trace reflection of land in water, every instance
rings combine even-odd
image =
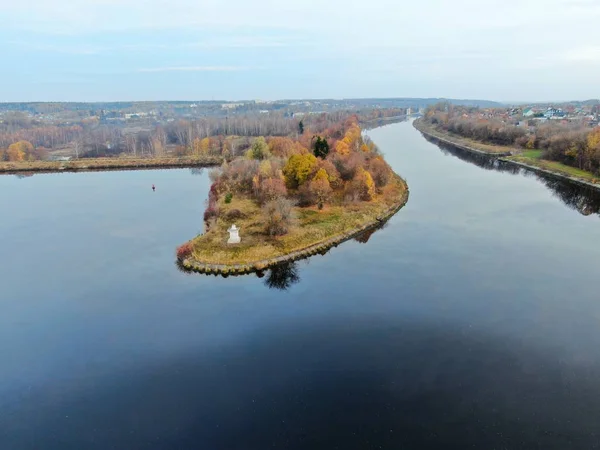
[[[600,192],[594,189],[580,185],[558,177],[542,174],[526,168],[514,165],[509,162],[500,160],[493,156],[473,153],[427,137],[426,135],[425,138],[439,147],[444,154],[448,154],[487,170],[492,170],[510,173],[515,175],[520,174],[534,177],[548,188],[556,198],[560,199],[564,204],[573,209],[586,216],[594,214],[600,214]]]
[[[264,285],[270,289],[275,289],[284,291],[288,290],[294,285],[300,282],[299,268],[298,261],[290,261],[281,263],[266,270],[260,270],[255,272],[256,277],[260,278],[264,278]],[[379,226],[368,230],[355,237],[354,240],[360,243],[367,243],[373,234],[387,226],[388,222],[386,221]],[[181,261],[177,260],[175,264],[178,270],[183,273],[191,275],[196,273],[184,267]],[[205,274],[208,276],[212,275],[227,278],[231,276],[235,277],[240,276],[247,276],[250,274],[236,274],[232,275],[226,274]],[[325,255],[332,249],[330,248],[320,253],[321,257]]]
[[[204,174],[204,169],[203,167],[197,168],[199,167],[192,167],[194,168],[190,168],[190,171],[191,175],[200,176]]]
[[[269,269],[264,283],[269,289],[288,290],[293,285],[298,283],[300,279],[298,266],[296,262],[286,262],[273,267]]]
[[[288,290],[294,285],[300,282],[299,269],[298,262],[294,261],[295,262],[286,262],[273,267],[268,270],[266,276],[264,283],[269,289]],[[375,228],[368,230],[354,238],[355,241],[361,243],[367,243],[374,233],[386,227],[388,222],[387,221]],[[257,276],[262,279],[265,275],[265,274],[258,271]],[[332,249],[329,249],[321,253],[322,256],[326,254]]]

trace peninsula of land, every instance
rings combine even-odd
[[[314,131],[300,127],[295,137],[257,137],[245,154],[225,163],[211,174],[212,183],[204,216],[206,232],[177,248],[177,259],[183,268],[192,271],[225,275],[248,273],[264,270],[275,265],[325,252],[333,246],[381,226],[407,202],[409,192],[405,181],[392,171],[375,144],[362,134],[356,117],[350,117],[342,122]],[[239,235],[241,242],[231,239],[234,224],[235,236]]]

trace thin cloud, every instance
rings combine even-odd
[[[600,63],[600,46],[585,46],[570,50],[564,55],[564,59],[571,62],[576,62],[593,63],[597,64]]]
[[[171,66],[169,67],[141,68],[137,72],[144,72],[148,73],[157,72],[231,72],[249,70],[249,67],[235,66]]]
[[[101,53],[106,49],[96,46],[74,45],[48,44],[36,42],[8,41],[9,44],[21,47],[32,51],[48,53],[56,53],[72,55],[96,55]]]
[[[234,37],[215,39],[184,44],[187,48],[200,48],[204,49],[219,48],[258,48],[281,47],[286,47],[291,45],[291,42],[279,38],[257,37],[240,36],[238,37]]]

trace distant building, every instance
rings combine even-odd
[[[221,107],[223,109],[236,109],[234,108],[240,107],[244,105],[244,103],[224,103],[226,104],[222,104]]]
[[[526,117],[532,117],[535,115],[535,111],[531,108],[525,108],[523,111],[523,116]]]
[[[565,114],[560,108],[549,107],[544,113],[544,117],[548,119],[555,119],[562,118],[566,115]]]

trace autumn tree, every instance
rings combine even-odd
[[[201,147],[201,139],[197,138],[195,138],[192,143],[192,153],[196,156],[200,156],[202,152]]]
[[[357,200],[368,201],[372,200],[375,194],[375,185],[371,176],[364,168],[360,167],[351,183],[348,184],[346,191],[347,196],[352,200]]]
[[[201,139],[197,137],[193,140],[192,144],[193,154],[196,156],[207,155],[209,152],[211,144],[210,138],[206,137]]]
[[[586,170],[591,171],[598,171],[600,167],[600,127],[596,127],[588,134],[587,139],[587,145],[585,158],[586,160]]]
[[[334,155],[332,161],[344,181],[348,181],[354,178],[359,167],[364,167],[366,163],[365,160],[365,154],[361,152],[355,152],[347,156],[342,156],[338,154]]]
[[[335,151],[339,154],[345,156],[349,154],[350,152],[350,148],[348,144],[345,140],[341,140],[336,143],[335,147]]]
[[[269,158],[270,154],[269,149],[264,137],[260,136],[254,140],[251,147],[248,151],[246,155],[248,159],[253,159],[260,160]]]
[[[6,151],[6,156],[8,160],[13,162],[24,161],[33,152],[33,146],[30,142],[21,140],[10,145]]]
[[[339,188],[343,186],[343,181],[339,172],[332,161],[328,159],[322,160],[317,160],[317,170],[322,169],[326,172],[330,186],[334,189]]]
[[[315,196],[318,208],[322,209],[324,205],[329,199],[332,193],[332,189],[328,180],[328,175],[324,169],[319,169],[315,176],[311,181],[309,185],[309,189],[313,194]]]
[[[285,197],[287,194],[287,190],[284,181],[279,178],[266,178],[260,182],[258,193],[258,198],[261,203],[265,203],[276,199]]]
[[[283,169],[283,173],[285,177],[285,181],[288,188],[293,189],[297,188],[304,183],[312,172],[317,163],[317,158],[309,153],[307,154],[295,154],[291,156]]]
[[[268,145],[270,153],[278,157],[289,157],[294,151],[295,143],[290,138],[284,137],[271,137],[268,141]]]
[[[392,171],[388,164],[380,157],[374,157],[370,162],[368,167],[368,171],[371,175],[376,187],[380,189],[386,185],[387,185],[392,175]]]
[[[293,204],[290,200],[281,197],[267,203],[262,209],[265,226],[265,231],[268,235],[273,236],[283,235],[287,233],[291,227],[294,219]]]

